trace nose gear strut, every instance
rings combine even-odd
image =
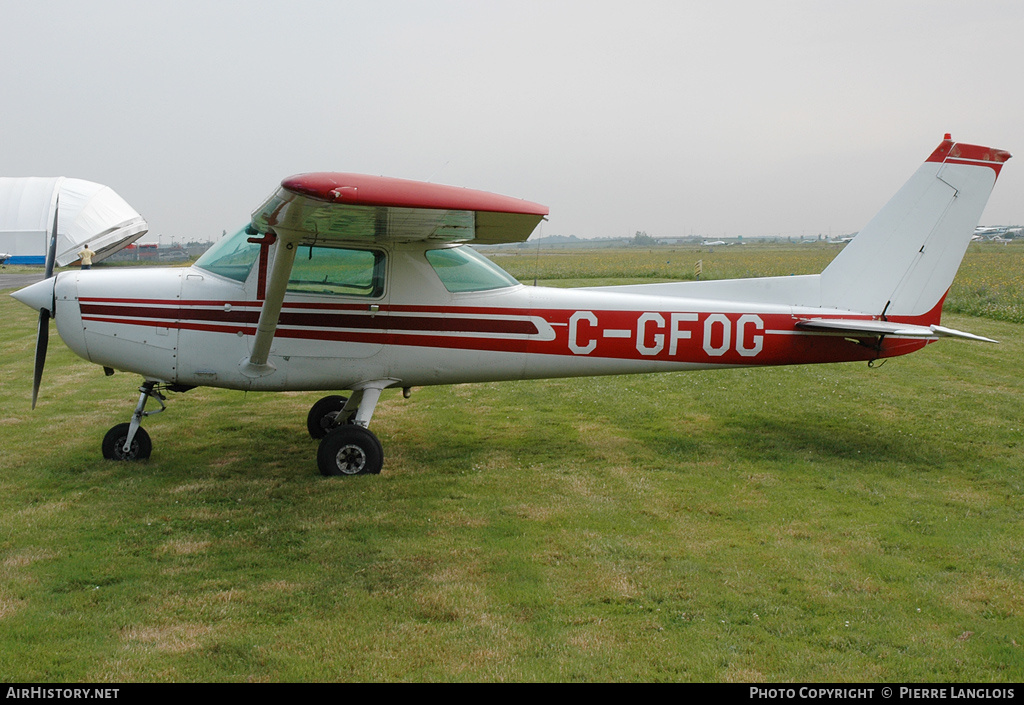
[[[104,458],[112,460],[144,460],[149,458],[152,448],[152,444],[148,434],[140,425],[143,417],[163,412],[166,408],[164,390],[173,391],[173,386],[147,380],[139,389],[140,395],[130,423],[118,424],[109,430],[103,440],[102,448]],[[145,411],[146,402],[152,397],[160,404],[160,409],[152,411]]]

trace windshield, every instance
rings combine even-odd
[[[426,258],[448,291],[455,293],[461,292],[484,291],[515,286],[520,283],[506,272],[483,256],[465,245],[452,248],[438,249],[426,251]]]
[[[248,242],[249,236],[246,232],[247,225],[231,236],[224,237],[220,240],[197,260],[195,266],[225,277],[241,282],[246,280],[259,255],[260,245]]]

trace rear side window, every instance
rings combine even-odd
[[[455,293],[462,292],[484,291],[515,286],[519,284],[516,279],[486,258],[466,246],[452,248],[429,250],[425,253],[428,261],[448,291]]]

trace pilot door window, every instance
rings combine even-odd
[[[299,246],[297,251],[287,289],[290,294],[311,294],[376,298],[382,296],[384,289],[385,257],[383,252],[376,251],[314,246]]]

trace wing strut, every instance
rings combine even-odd
[[[268,360],[271,346],[276,331],[285,294],[295,258],[297,238],[292,237],[286,238],[278,235],[272,270],[267,282],[266,295],[262,306],[255,336],[249,357],[242,360],[240,366],[244,375],[251,377],[261,377],[272,373],[277,369]]]

